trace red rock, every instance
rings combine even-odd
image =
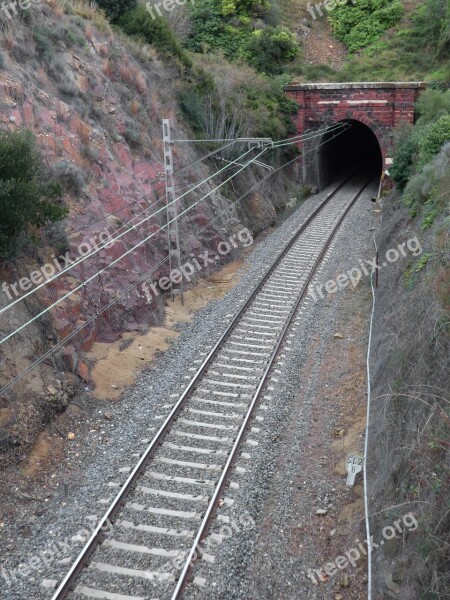
[[[203,214],[199,214],[194,216],[194,220],[199,226],[203,226],[207,225],[210,221],[210,218]]]
[[[34,117],[33,108],[31,104],[27,102],[23,104],[23,111],[25,124],[31,129],[34,125]]]
[[[133,170],[133,161],[132,156],[127,146],[120,142],[114,144],[114,150],[122,167],[131,171]]]
[[[88,365],[83,361],[79,361],[78,363],[77,370],[78,375],[85,381],[88,382],[90,381],[90,369]]]
[[[73,345],[71,344],[64,349],[63,355],[67,361],[70,369],[74,373],[76,369],[78,364],[78,357],[75,349]]]

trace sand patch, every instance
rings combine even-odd
[[[159,352],[164,352],[169,348],[172,341],[178,336],[177,325],[191,321],[194,314],[204,307],[211,301],[221,298],[237,284],[243,273],[244,260],[240,260],[228,264],[219,271],[204,279],[199,280],[193,287],[185,292],[183,305],[178,297],[173,303],[169,300],[166,306],[166,315],[164,324],[160,327],[152,327],[146,334],[124,333],[121,339],[109,344],[101,343],[95,343],[90,352],[86,354],[86,358],[95,364],[90,374],[95,387],[92,395],[98,399],[107,399],[114,400],[119,398],[124,389],[135,381],[140,371],[152,361]]]

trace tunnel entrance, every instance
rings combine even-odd
[[[351,126],[343,133],[335,132],[326,132],[321,139],[318,157],[319,179],[321,189],[337,178],[363,167],[381,173],[383,163],[381,149],[376,136],[368,126],[359,121],[353,120],[346,120],[339,123],[347,123]]]

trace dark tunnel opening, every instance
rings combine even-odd
[[[322,138],[318,157],[320,185],[322,188],[338,178],[344,176],[357,169],[363,168],[381,174],[382,166],[382,155],[378,139],[368,126],[356,120],[341,121],[351,126],[343,133],[339,130],[326,132]]]

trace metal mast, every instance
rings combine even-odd
[[[176,199],[174,180],[173,159],[170,123],[169,119],[163,119],[164,164],[165,168],[166,197],[167,211],[167,227],[168,241],[169,263],[169,276],[175,268],[179,271],[181,264],[181,253],[179,241],[178,214],[178,203]],[[175,296],[180,295],[182,304],[183,304],[183,292],[184,290],[182,277],[178,277],[179,283],[175,283],[171,279],[171,297],[174,302]]]

